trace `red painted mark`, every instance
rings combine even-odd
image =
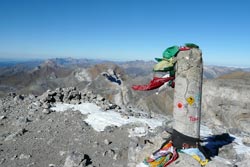
[[[194,122],[199,120],[199,117],[197,117],[189,116],[191,122]]]
[[[178,108],[181,109],[183,108],[183,104],[180,102],[178,102],[177,105]]]

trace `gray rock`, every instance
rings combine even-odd
[[[31,120],[27,117],[22,117],[22,116],[18,118],[17,121],[17,125],[23,125],[29,122],[31,122]]]
[[[54,90],[56,91],[54,92],[59,93],[63,91],[61,87],[59,87]]]
[[[89,99],[92,100],[96,100],[97,96],[98,95],[96,95],[92,93],[91,95],[90,93]]]
[[[237,165],[237,167],[249,167],[250,166],[250,162],[249,159],[247,159],[240,162],[238,162],[234,165]]]
[[[23,128],[21,129],[20,129],[17,131],[11,134],[5,138],[5,141],[13,140],[15,137],[22,136],[23,134],[27,132],[27,130]]]
[[[69,94],[67,98],[69,99],[67,100],[77,99],[75,100],[80,100],[80,96],[81,97],[79,92],[75,90],[70,92],[69,93]]]
[[[27,167],[34,167],[35,166],[35,162],[30,162],[32,163],[27,164]]]
[[[105,139],[104,142],[105,145],[108,145],[112,143],[112,142],[107,139]]]
[[[51,110],[49,109],[44,109],[43,108],[42,113],[46,114],[50,114],[51,112]]]
[[[55,91],[48,90],[50,91],[47,91],[48,96],[54,96],[58,93]]]
[[[12,92],[8,93],[8,97],[9,96],[14,98],[16,95],[16,93],[15,92]]]
[[[244,136],[242,140],[242,142],[246,145],[250,145],[250,137],[248,136]]]
[[[109,150],[104,152],[103,155],[104,156],[113,157],[115,154],[115,150],[111,149]]]
[[[11,159],[12,160],[14,160],[18,158],[18,155],[14,155]]]
[[[155,136],[147,136],[146,139],[141,138],[137,137],[130,137],[129,147],[128,154],[128,167],[134,167],[138,164],[142,162],[145,158],[146,157],[150,156],[151,154],[160,148],[165,141],[165,138],[169,137],[171,135],[165,132],[159,132],[159,134]]]
[[[80,104],[81,103],[79,99],[74,99],[70,101],[70,104]]]
[[[203,84],[202,105],[203,109],[202,110],[204,119],[211,120],[217,125],[222,124],[226,125],[229,128],[237,128],[250,134],[250,128],[249,130],[250,122],[249,120],[250,116],[250,107],[249,103],[250,95],[250,81],[243,79],[230,79],[230,81],[225,79],[219,79],[215,80],[209,80]],[[238,133],[237,130],[230,129],[235,133]]]
[[[4,115],[2,116],[0,116],[0,120],[2,120],[8,118]]]
[[[7,159],[3,158],[0,160],[0,164],[3,164],[6,160]]]
[[[241,133],[240,129],[236,128],[229,128],[228,132],[229,130],[229,133],[236,135],[234,134],[240,134]]]
[[[47,109],[48,109],[52,106],[51,105],[50,103],[44,103],[42,106],[42,108]]]
[[[108,126],[103,130],[106,132],[110,133],[114,132],[114,130],[118,127],[112,126]]]
[[[28,98],[31,100],[35,100],[36,97],[32,94],[29,94]]]
[[[87,167],[87,165],[91,164],[91,161],[88,155],[82,153],[76,152],[72,152],[66,159],[63,167]]]
[[[26,154],[21,154],[19,157],[19,159],[29,159],[31,156],[32,155]]]
[[[201,167],[201,164],[196,160],[189,155],[181,153],[179,153],[179,155],[178,159],[177,159],[169,165],[167,166],[172,167]]]
[[[14,101],[16,102],[24,100],[24,96],[20,95],[18,95],[14,97]]]
[[[219,149],[219,156],[225,159],[229,159],[232,160],[237,159],[237,154],[235,150],[233,149],[233,145],[231,144],[227,144],[229,145],[225,145]]]
[[[213,160],[211,162],[210,160],[206,166],[207,167],[234,167],[234,165],[229,161],[223,158],[219,157],[215,157],[211,159]]]
[[[114,109],[118,106],[115,104],[109,104],[109,109],[112,110],[110,109]]]
[[[54,95],[55,102],[62,102],[64,95],[60,93],[57,93],[55,97]]]
[[[104,101],[105,99],[105,98],[98,94],[97,97],[97,101]]]

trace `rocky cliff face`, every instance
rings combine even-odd
[[[204,118],[208,120],[212,120],[218,125],[223,124],[239,131],[244,131],[250,133],[249,127],[250,125],[249,119],[250,117],[250,80],[242,79],[215,79],[217,80],[206,81],[203,86],[203,98],[202,96],[203,112]]]

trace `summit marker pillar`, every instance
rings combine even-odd
[[[202,86],[203,74],[203,67],[202,54],[200,49],[196,48],[193,48],[187,51],[181,51],[177,54],[176,59],[177,59],[175,69],[175,87],[174,92],[173,125],[173,129],[172,138],[174,145],[178,148],[183,148],[198,147],[199,143],[200,133],[201,109]]]

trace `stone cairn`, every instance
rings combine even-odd
[[[42,113],[48,114],[52,112],[50,108],[56,103],[63,103],[74,104],[89,103],[93,103],[101,107],[104,111],[114,109],[118,112],[121,108],[121,107],[115,104],[114,104],[102,96],[98,94],[95,94],[91,91],[83,91],[85,90],[80,91],[75,88],[77,87],[69,87],[67,88],[57,88],[54,90],[48,90],[40,96],[37,97],[38,100],[34,103],[32,104],[34,105],[29,108],[42,107],[43,109]]]

